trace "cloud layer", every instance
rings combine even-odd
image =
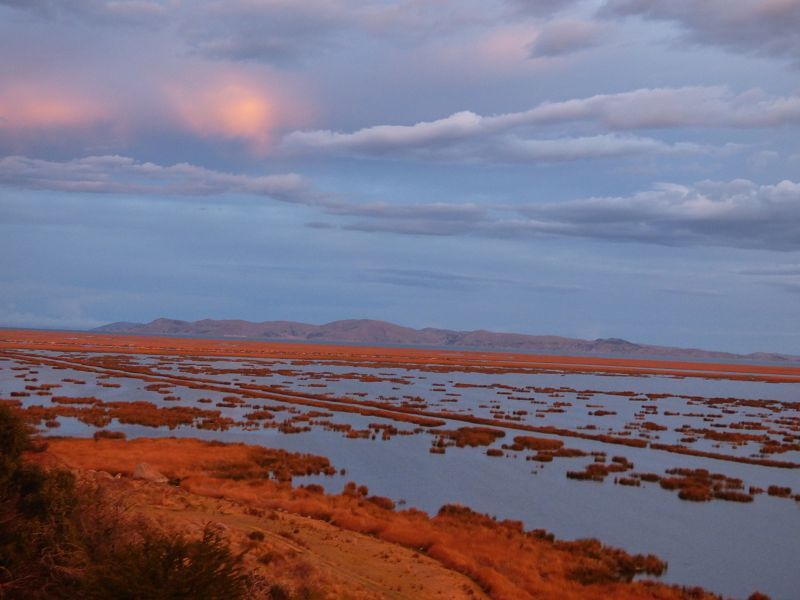
[[[225,194],[243,194],[269,197],[287,202],[314,203],[318,197],[298,174],[269,175],[257,177],[237,175],[211,170],[185,163],[163,166],[148,162],[140,162],[128,157],[116,156],[94,156],[62,162],[41,160],[18,156],[0,158],[0,185],[27,189],[69,192],[174,196],[205,196]]]
[[[770,96],[757,89],[735,94],[723,86],[696,86],[676,88],[644,88],[616,94],[607,94],[556,102],[544,102],[526,111],[484,116],[466,110],[438,120],[421,122],[411,125],[377,125],[347,133],[324,130],[291,132],[283,138],[282,148],[291,153],[381,157],[388,156],[408,156],[428,160],[433,159],[496,162],[549,162],[653,153],[700,153],[713,151],[711,147],[689,142],[668,143],[648,137],[607,133],[589,136],[550,138],[534,137],[548,134],[547,126],[570,125],[615,132],[648,129],[713,128],[758,128],[800,124],[800,96]]]
[[[659,0],[608,0],[601,14],[613,16],[637,15],[649,19],[667,21],[677,24],[682,30],[684,40],[695,44],[714,45],[733,51],[789,59],[799,66],[798,51],[800,47],[800,0],[671,0],[667,2]]]
[[[731,348],[764,339],[763,347],[799,345],[796,331],[799,250],[800,89],[797,85],[799,0],[0,0],[0,238],[9,257],[0,270],[0,322],[64,325],[100,320],[145,320],[171,310],[177,315],[328,320],[351,316],[462,327],[551,328],[581,336],[631,336],[680,345],[726,339]],[[768,308],[754,316],[755,303]]]
[[[690,186],[674,184],[660,184],[629,196],[613,197],[596,197],[560,202],[543,202],[505,208],[504,213],[486,207],[485,217],[479,221],[467,223],[454,220],[445,220],[435,223],[419,215],[407,215],[402,218],[383,215],[347,225],[351,229],[362,231],[436,235],[474,235],[523,240],[540,239],[553,236],[674,246],[716,246],[792,252],[800,250],[800,184],[786,180],[773,185],[760,185],[748,180],[735,180],[727,182],[703,182]]]
[[[67,192],[179,196],[243,195],[269,198],[314,207],[331,218],[346,218],[343,222],[328,223],[348,230],[419,235],[454,235],[496,237],[521,240],[552,236],[683,246],[724,246],[781,251],[800,251],[800,183],[785,180],[769,186],[742,179],[725,182],[705,181],[691,186],[664,183],[628,196],[594,197],[557,202],[540,201],[498,205],[442,202],[417,203],[360,202],[319,191],[297,174],[253,176],[228,174],[184,163],[165,167],[118,156],[98,156],[64,162],[43,161],[16,156],[0,159],[0,186]]]

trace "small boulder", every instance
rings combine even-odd
[[[147,463],[140,463],[136,465],[133,475],[133,478],[155,483],[167,483],[169,479]]]

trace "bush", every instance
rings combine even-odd
[[[64,471],[46,472],[35,465],[25,465],[21,453],[31,445],[27,428],[19,416],[6,406],[0,405],[0,567],[0,595],[4,598],[56,598],[72,596],[76,582],[74,552],[68,551],[71,532],[70,522],[76,508],[75,481],[71,473]]]
[[[102,439],[122,440],[126,439],[126,435],[124,432],[104,430],[98,430],[93,433],[93,438],[96,442]]]
[[[29,446],[29,435],[26,426],[20,417],[10,409],[7,405],[0,403],[0,486],[6,487],[8,480],[19,467],[22,452]]]
[[[29,433],[22,420],[8,407],[0,404],[0,598],[9,600],[66,599],[76,598],[150,600],[187,598],[234,599],[246,597],[250,582],[242,567],[242,555],[235,555],[217,531],[207,525],[200,540],[157,531],[143,521],[136,522],[124,517],[122,508],[111,505],[101,486],[87,484],[77,485],[72,473],[62,470],[47,471],[23,460],[23,451],[30,447]]]
[[[234,555],[216,529],[207,524],[201,540],[189,540],[179,535],[172,536],[146,531],[141,543],[128,545],[99,565],[89,571],[85,586],[85,597],[99,599],[113,598],[121,600],[199,598],[214,600],[244,598],[247,590],[248,579],[242,568],[242,555]]]

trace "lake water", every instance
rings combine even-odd
[[[565,539],[592,537],[633,552],[654,553],[670,562],[664,581],[697,586],[740,599],[757,589],[777,599],[795,599],[800,589],[800,502],[761,494],[750,503],[716,501],[701,503],[683,501],[654,482],[637,487],[614,485],[613,476],[601,483],[570,480],[564,474],[593,462],[591,457],[559,458],[546,464],[525,460],[526,452],[506,452],[502,458],[486,456],[485,448],[448,448],[444,455],[428,452],[436,436],[427,431],[383,439],[351,439],[329,428],[315,425],[311,431],[288,435],[271,428],[211,431],[185,427],[169,430],[113,422],[107,429],[124,431],[129,437],[171,435],[244,442],[324,455],[347,472],[344,476],[303,478],[323,484],[332,493],[351,480],[367,485],[372,492],[433,513],[445,503],[457,502],[494,516],[524,521],[528,528],[544,528]],[[164,375],[198,377],[231,383],[229,394],[175,385],[168,392],[180,398],[179,403],[164,400],[164,394],[144,389],[149,384],[134,375],[98,379],[94,373],[41,365],[15,371],[25,364],[0,359],[0,398],[25,390],[25,385],[60,384],[52,393],[59,396],[94,396],[106,401],[146,400],[162,407],[184,404],[210,409],[226,395],[236,394],[237,384],[282,385],[287,390],[379,401],[397,406],[417,396],[425,400],[427,409],[488,418],[515,419],[507,424],[576,428],[594,426],[590,431],[672,444],[684,437],[679,428],[728,430],[730,423],[767,424],[766,437],[780,441],[800,420],[800,385],[661,375],[633,376],[548,372],[480,373],[457,371],[439,372],[421,368],[378,368],[338,364],[296,364],[291,361],[226,360],[174,361],[161,357],[131,356],[129,365],[147,366]],[[624,456],[635,464],[635,471],[661,473],[672,467],[703,468],[741,479],[749,486],[787,485],[800,494],[800,470],[767,467],[564,437],[566,447]],[[689,447],[735,456],[758,457],[761,443],[732,444],[697,438]],[[410,432],[414,425],[358,414],[335,412],[324,421],[364,430],[371,424],[391,424]],[[90,436],[95,430],[75,419],[61,417],[57,435]],[[225,416],[241,421],[251,407],[219,408]],[[15,397],[25,405],[52,406],[47,396]],[[506,436],[492,446],[498,448],[524,432],[505,427]],[[790,451],[771,458],[800,462],[800,452]],[[639,427],[645,420],[667,428],[653,432]],[[280,405],[267,400],[245,398],[250,405]],[[444,427],[452,430],[468,424],[451,419]],[[295,416],[311,409],[294,406]],[[197,404],[199,397],[212,399],[211,404]],[[643,394],[664,394],[668,397],[645,398]],[[81,379],[85,384],[69,383],[63,379]],[[716,396],[726,402],[707,402]],[[615,414],[592,415],[599,410]]]

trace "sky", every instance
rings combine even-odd
[[[232,318],[320,323],[349,318],[382,319],[413,327],[493,330],[590,338],[619,337],[639,342],[744,352],[771,351],[800,354],[800,0],[114,0],[0,0],[0,326],[81,329],[116,321],[144,322],[163,316],[182,319]]]

